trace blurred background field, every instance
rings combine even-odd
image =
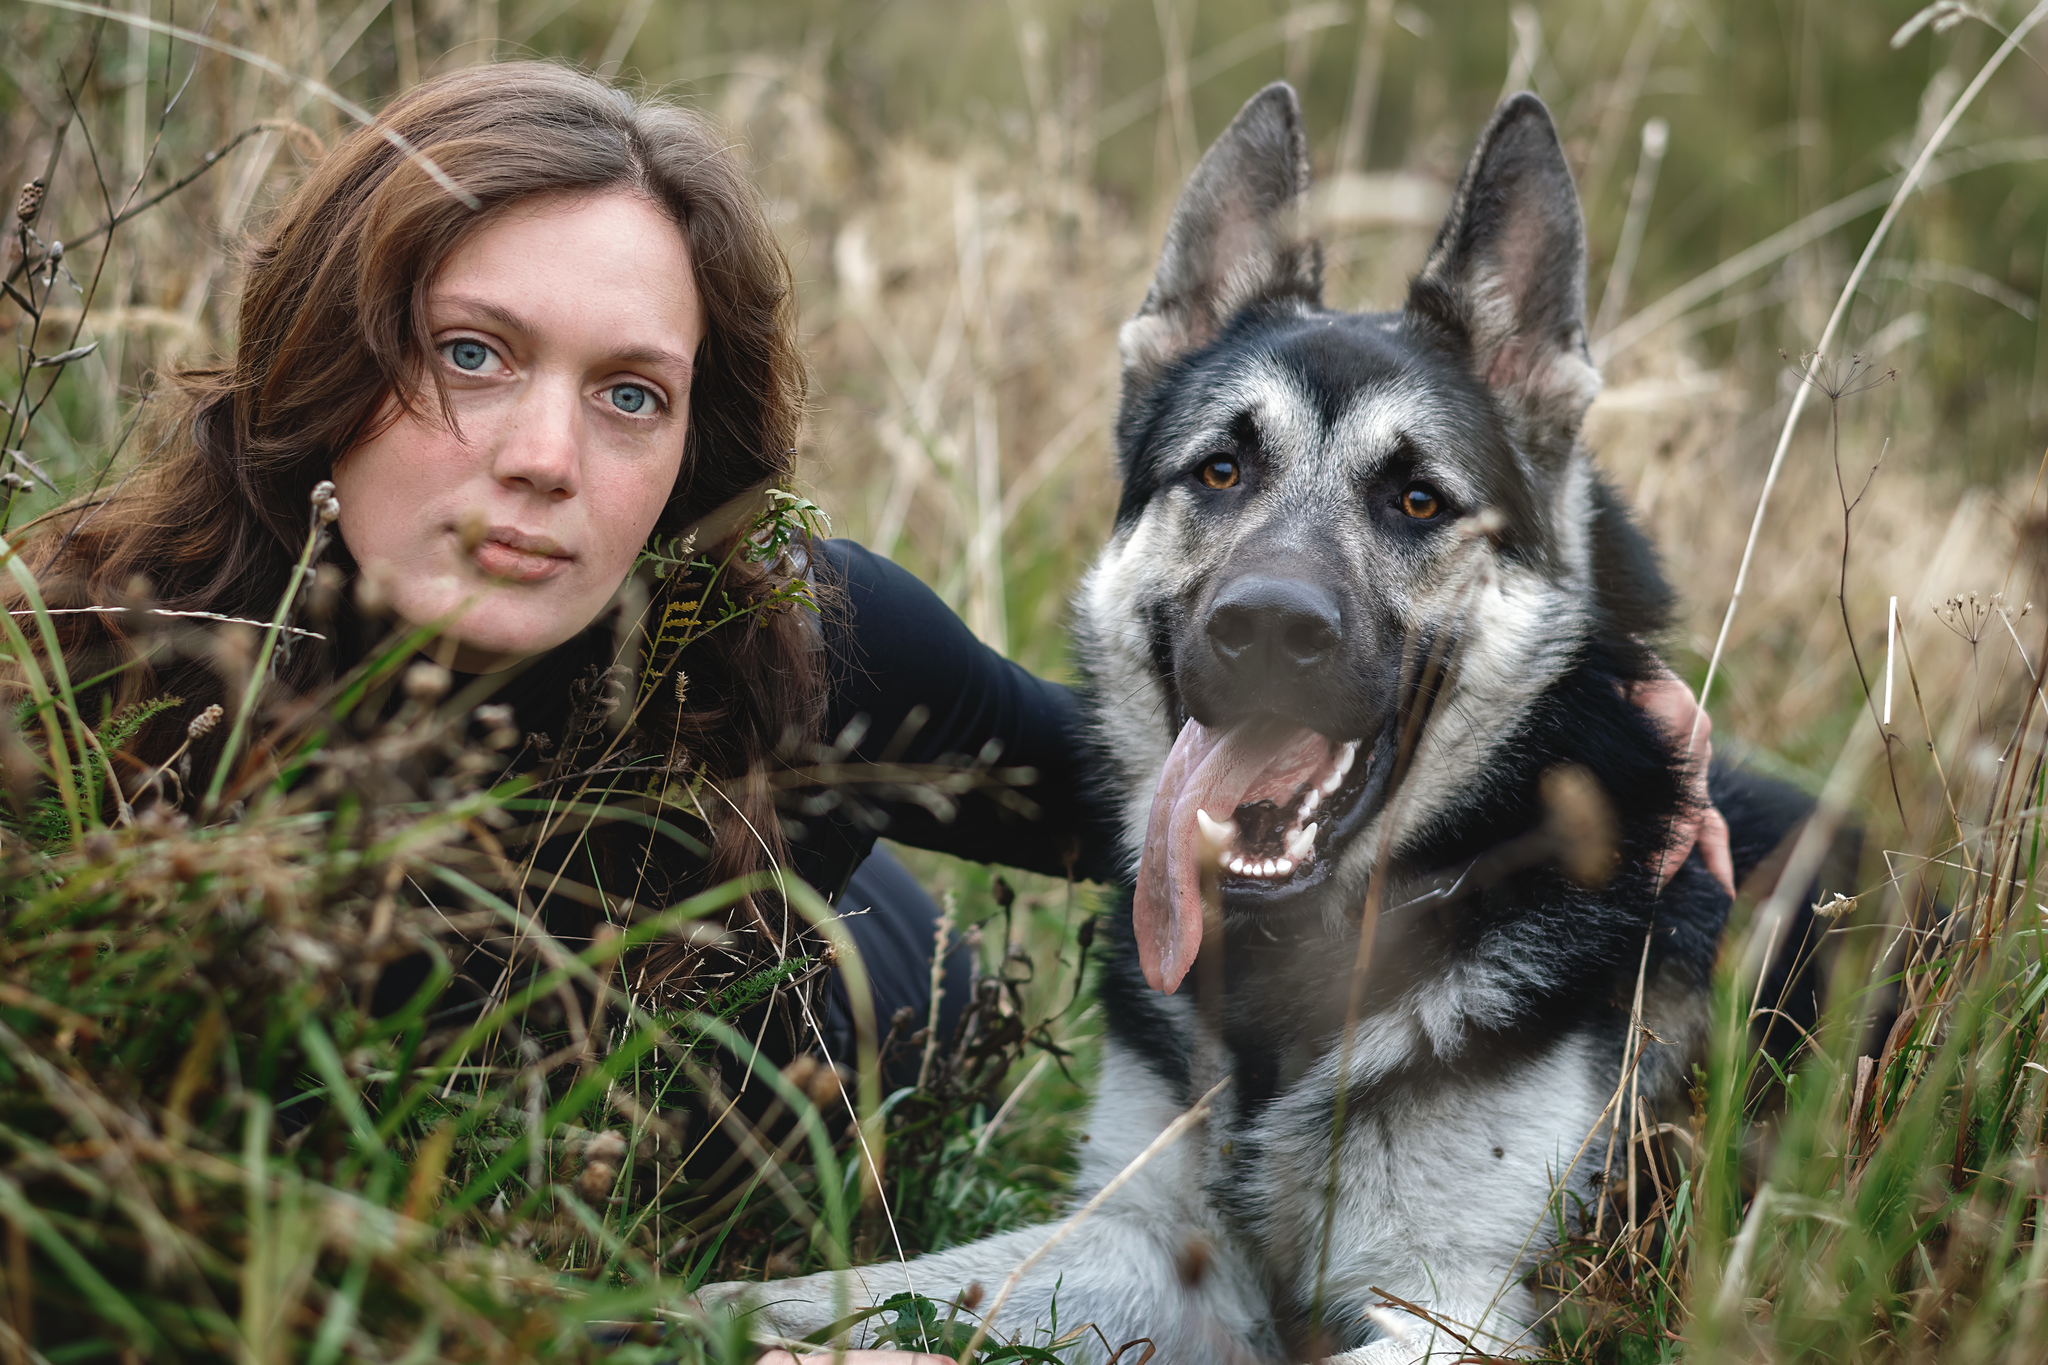
[[[155,8],[152,18],[257,51],[370,107],[416,75],[509,54],[563,58],[654,85],[718,114],[745,145],[776,205],[799,276],[817,384],[807,472],[840,530],[900,558],[939,587],[982,636],[1043,671],[1063,668],[1065,595],[1111,520],[1115,327],[1141,299],[1167,206],[1192,161],[1251,91],[1284,76],[1303,91],[1322,188],[1332,302],[1394,307],[1476,130],[1501,94],[1528,84],[1552,104],[1578,172],[1595,249],[1589,284],[1596,333],[1615,337],[1592,444],[1656,531],[1689,600],[1682,649],[1705,653],[1791,379],[1785,358],[1807,351],[1884,199],[1868,191],[1898,173],[1998,37],[1977,21],[1890,47],[1912,5],[1612,0],[1534,6],[1179,0],[712,4],[324,1]],[[138,186],[145,197],[241,130],[269,122],[185,190],[68,263],[92,296],[97,354],[71,371],[30,452],[63,484],[104,454],[154,366],[214,354],[230,342],[237,244],[314,150],[344,130],[346,115],[231,56],[69,10],[9,0],[0,85],[8,184],[38,173],[73,100],[82,116],[60,155],[44,236],[77,239]],[[1839,351],[1859,350],[1901,377],[1848,412],[1863,441],[1893,439],[1864,544],[1900,565],[1925,566],[1960,499],[2031,472],[2048,425],[2046,84],[2023,60],[1978,101],[1855,304]],[[1824,421],[1810,417],[1769,535],[1774,566],[1736,626],[1727,729],[1799,757],[1847,695],[1823,645],[1784,628],[1825,600],[1809,472]],[[1788,229],[1797,242],[1670,317],[1654,311],[1675,290]],[[1862,607],[1918,583],[1864,580]],[[1668,128],[1662,158],[1644,159],[1644,127]],[[1931,591],[1981,586],[1959,568]],[[1763,679],[1795,675],[1803,685],[1790,697]]]
[[[758,169],[796,266],[815,387],[805,478],[837,529],[899,559],[935,585],[983,638],[1040,672],[1066,676],[1067,598],[1115,511],[1116,328],[1141,300],[1174,192],[1200,152],[1253,90],[1284,77],[1302,91],[1311,133],[1333,304],[1397,307],[1473,138],[1502,94],[1533,87],[1552,105],[1578,176],[1593,244],[1588,303],[1607,380],[1587,440],[1658,541],[1683,600],[1668,657],[1697,684],[1713,651],[1762,480],[1809,352],[1896,180],[2026,6],[1952,7],[1893,43],[1918,6],[1857,0],[1571,0],[1539,5],[1243,0],[838,0],[702,3],[697,0],[127,0],[138,27],[84,4],[0,0],[0,175],[9,189],[51,168],[40,239],[69,242],[34,350],[98,349],[58,371],[28,369],[29,321],[2,303],[9,408],[55,384],[22,450],[14,523],[133,463],[124,436],[158,369],[231,347],[238,250],[297,173],[351,123],[333,102],[219,46],[240,48],[369,108],[412,81],[453,66],[517,56],[554,57],[658,88],[718,115]],[[1986,852],[2020,836],[1986,821],[1996,792],[2034,791],[2029,541],[2048,416],[2048,43],[2036,39],[1994,79],[1945,143],[1851,305],[1833,359],[1863,356],[1870,387],[1812,404],[1791,446],[1710,698],[1717,743],[1818,793],[1870,715],[1850,641],[1875,688],[1894,595],[1904,653],[1886,766],[1867,756],[1845,782],[1870,835],[1862,882],[1876,923],[1932,888],[1974,905],[1983,866],[2032,879]],[[1042,1065],[986,1168],[961,1157],[919,1195],[935,1243],[1045,1209],[1082,1090]],[[1074,963],[1067,887],[1018,878],[1023,913],[982,938],[989,969],[1036,957],[1048,1016]],[[996,913],[988,872],[918,855],[914,866],[972,922]],[[2009,1037],[2000,1072],[2039,1152],[2038,1088]],[[2007,1260],[2031,1247],[2040,1188],[2020,1183],[1995,1210],[2018,1208]],[[1918,1358],[1946,1338],[1899,1332],[1870,1358]],[[190,183],[104,236],[95,227],[190,176]],[[1059,1026],[1084,1063],[1091,1022],[1076,1010]],[[1844,506],[1881,458],[1845,545]],[[1672,1344],[1650,1331],[1638,1357],[1660,1359]],[[1983,1359],[2036,1338],[1998,1336]],[[2041,1294],[2037,1265],[2010,1285]],[[1923,1280],[1948,1286],[1945,1255]]]

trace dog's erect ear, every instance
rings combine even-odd
[[[1153,284],[1139,312],[1121,328],[1120,347],[1126,384],[1147,380],[1169,361],[1214,339],[1233,315],[1254,301],[1291,296],[1316,305],[1321,296],[1321,249],[1307,234],[1307,199],[1311,178],[1307,143],[1296,93],[1285,83],[1274,83],[1253,96],[1199,162],[1176,205]]]
[[[1519,427],[1532,455],[1556,454],[1568,449],[1601,382],[1586,350],[1584,303],[1586,267],[1585,233],[1579,201],[1550,116],[1538,97],[1523,92],[1502,104],[1480,140],[1407,303],[1409,313],[1451,333],[1468,347],[1473,365]]]

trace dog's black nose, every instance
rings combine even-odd
[[[1308,672],[1333,656],[1342,636],[1342,617],[1335,597],[1324,587],[1301,579],[1246,575],[1226,586],[1213,602],[1206,628],[1212,650],[1227,669],[1257,671],[1276,678]]]

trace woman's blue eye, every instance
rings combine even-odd
[[[620,384],[612,387],[609,391],[612,403],[617,410],[629,414],[639,414],[652,402],[652,395],[642,386],[631,384]]]
[[[473,372],[482,369],[488,362],[491,356],[489,348],[480,342],[469,340],[458,340],[448,346],[447,353],[453,364],[460,369]]]

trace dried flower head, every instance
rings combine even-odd
[[[24,227],[32,226],[39,214],[45,197],[46,185],[43,179],[37,178],[25,183],[20,190],[15,211],[19,223]]]
[[[339,517],[339,505],[336,495],[336,485],[330,480],[321,480],[313,486],[308,499],[313,506],[318,523],[322,525],[332,525]]]
[[[1858,904],[1858,897],[1835,893],[1830,897],[1815,903],[1812,908],[1814,914],[1830,920],[1840,919],[1854,912]]]
[[[686,672],[679,668],[675,672],[673,685],[675,700],[679,706],[686,704],[690,678]]]
[[[503,750],[518,744],[520,736],[515,724],[514,710],[509,704],[486,704],[476,708],[471,716],[483,732],[482,742],[488,749]]]
[[[192,718],[187,728],[188,740],[195,741],[202,738],[214,730],[224,715],[224,707],[216,703],[208,706]]]
[[[451,685],[452,679],[449,671],[439,665],[424,661],[412,665],[405,673],[403,683],[405,694],[415,701],[430,703],[445,695]]]

